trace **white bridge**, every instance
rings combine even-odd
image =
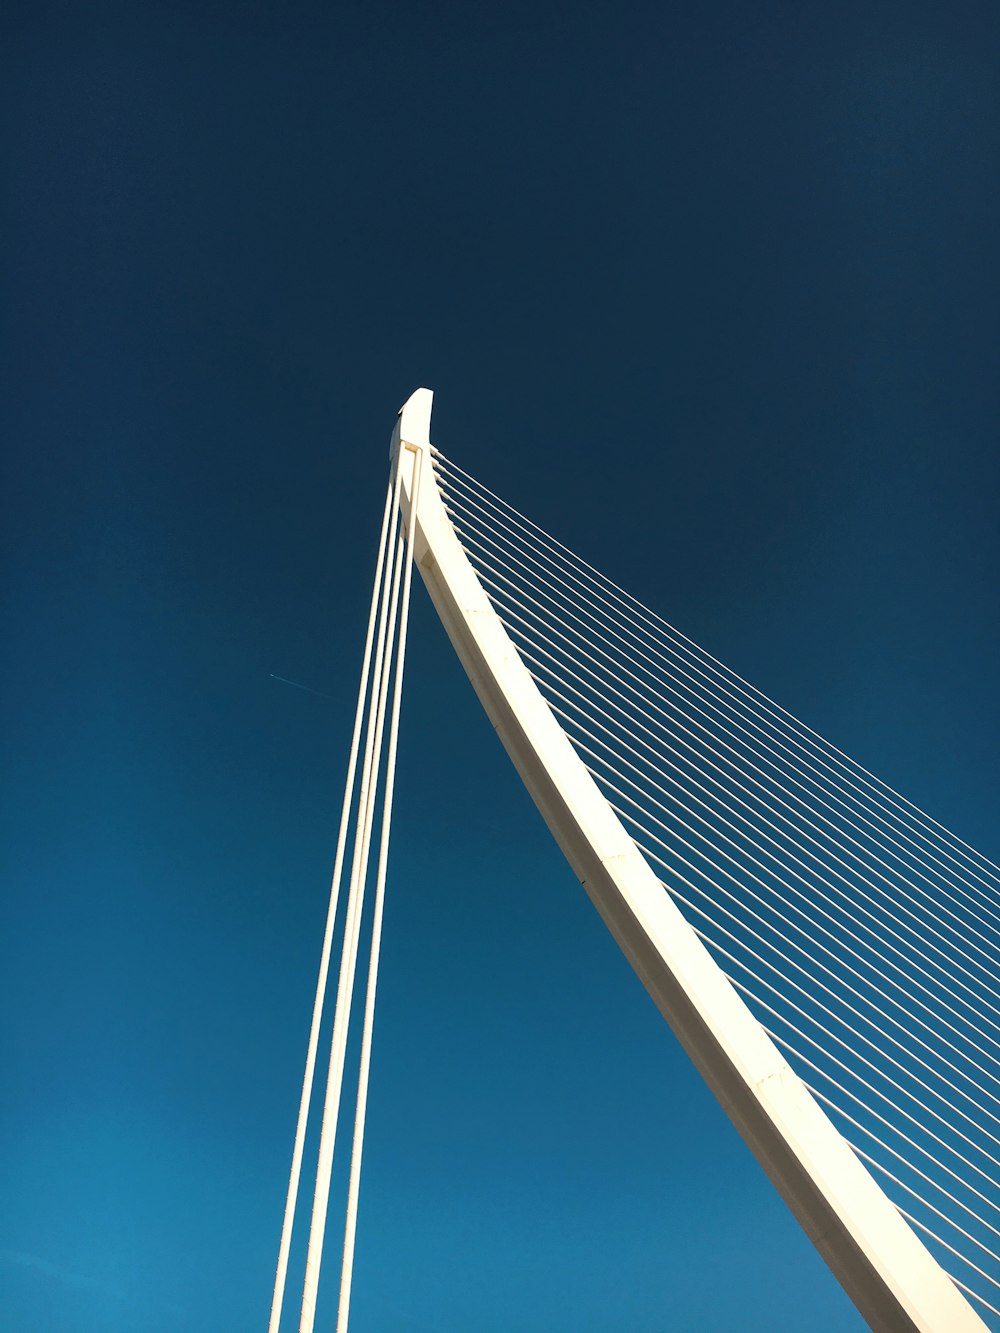
[[[338,1331],[347,1329],[411,578],[415,564],[469,678],[529,793],[604,922],[702,1076],[866,1321],[876,1330],[966,1333],[1000,1326],[1000,1103],[1000,870],[610,582],[429,445],[432,393],[421,388],[406,402],[397,421],[337,850],[271,1312],[270,1333],[278,1333],[340,890],[346,879],[347,896],[299,1330],[313,1331],[366,890],[373,906],[341,1270]]]

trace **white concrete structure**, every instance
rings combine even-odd
[[[585,767],[532,678],[461,547],[429,465],[432,392],[420,388],[401,409],[391,450],[401,483],[401,508],[413,538],[412,554],[440,618],[491,721],[526,786],[571,866],[641,981],[746,1142],[870,1326],[886,1333],[981,1333],[987,1327],[892,1204],[743,1001],[668,894]],[[424,460],[415,513],[411,512],[414,470]]]

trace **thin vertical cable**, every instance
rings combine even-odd
[[[332,880],[307,1052],[279,1250],[268,1333],[278,1333],[284,1295],[289,1251],[300,1177],[305,1135],[314,1079],[316,1056],[326,993],[329,965],[357,767],[358,752],[367,696],[379,593],[383,580],[392,497],[392,485],[387,487],[367,629],[359,689]]]
[[[394,791],[397,745],[405,655],[416,521],[423,459],[423,451],[415,450],[407,532],[407,552],[403,585],[383,802],[381,836],[374,903],[371,947],[363,1027],[357,1099],[346,1216],[337,1333],[347,1333],[355,1246],[357,1215],[365,1125],[384,904],[387,861]]]
[[[356,961],[379,770],[389,674],[388,665],[393,645],[403,551],[402,537],[397,538],[400,478],[397,470],[394,492],[390,545],[397,547],[391,578],[384,583],[372,694],[369,705],[368,735],[355,834],[355,843],[324,1105],[300,1319],[300,1333],[312,1333],[325,1230],[344,1065],[351,1012]]]

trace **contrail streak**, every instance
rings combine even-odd
[[[274,673],[270,673],[270,678],[290,686],[323,698],[332,699],[333,696],[298,682],[283,677]]]

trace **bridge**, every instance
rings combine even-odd
[[[402,407],[395,430],[330,895],[268,1329],[278,1333],[342,892],[346,894],[298,1328],[314,1329],[353,1005],[361,1004],[361,1041],[344,1218],[337,1329],[348,1327],[411,586],[415,567],[485,710],[536,806],[608,929],[705,1081],[868,1324],[876,1330],[966,1333],[1000,1326],[1000,1028],[998,867],[762,694],[430,445],[431,393],[421,388]],[[357,977],[364,935],[368,953],[364,979]]]

